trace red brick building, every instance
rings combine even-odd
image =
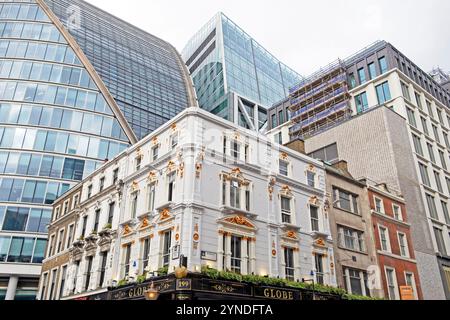
[[[423,298],[412,239],[404,199],[390,190],[386,185],[367,186],[368,187],[369,198],[372,214],[372,221],[376,246],[378,261],[381,273],[381,282],[387,299],[394,300],[408,300],[406,296],[408,287],[413,289],[413,299],[423,300]]]

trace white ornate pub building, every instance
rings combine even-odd
[[[284,147],[270,142],[265,136],[237,126],[198,108],[189,108],[153,133],[100,168],[82,182],[82,192],[73,244],[69,244],[70,260],[65,279],[57,278],[64,282],[61,299],[72,299],[103,292],[115,284],[135,281],[137,277],[167,267],[170,274],[180,264],[180,256],[187,256],[189,272],[200,272],[203,266],[240,273],[285,278],[296,281],[304,278],[335,287],[334,255],[326,206],[325,173],[322,163]],[[56,258],[47,254],[46,262]],[[42,283],[42,276],[40,288],[50,286]]]

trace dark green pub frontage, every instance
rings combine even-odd
[[[343,298],[339,295],[316,292],[314,290],[298,289],[289,287],[263,286],[242,282],[216,280],[205,277],[201,275],[191,274],[186,278],[178,279],[173,275],[151,279],[139,284],[132,284],[116,288],[108,288],[108,291],[102,293],[75,299],[73,300],[111,300],[115,301],[134,300],[149,300],[147,293],[149,289],[157,292],[157,298],[153,300],[169,300],[216,301],[249,300],[298,301],[323,300],[340,300]]]

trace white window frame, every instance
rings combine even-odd
[[[242,150],[242,144],[237,140],[231,140],[230,155],[235,161],[239,161],[241,160]],[[234,148],[236,145],[237,149],[235,150]],[[234,154],[235,152],[236,154],[236,155]]]
[[[147,268],[150,264],[150,260],[152,241],[152,239],[149,235],[141,240],[140,257],[140,262],[139,269],[142,275],[146,271],[144,267],[144,261],[147,260]],[[144,256],[145,250],[145,241],[148,240],[149,247],[148,248],[148,256],[146,257]]]
[[[123,245],[122,246],[122,251],[121,249],[122,254],[121,261],[121,270],[120,272],[122,276],[121,275],[121,279],[125,279],[130,274],[132,266],[131,266],[133,251],[133,243],[130,242]],[[129,246],[130,254],[129,261],[127,261],[127,250]],[[126,267],[127,263],[129,266],[128,271],[128,275],[126,272]]]
[[[399,245],[400,254],[401,256],[406,258],[410,258],[409,245],[407,236],[405,233],[397,231],[397,237]],[[401,237],[399,236],[403,236],[404,241],[405,251],[406,255],[403,255],[402,252],[402,247],[400,239]]]
[[[61,247],[59,248],[58,249],[60,241],[64,241],[66,237],[66,228],[64,227],[58,230],[57,242],[56,240],[56,242],[55,253],[58,254],[64,251],[66,246],[65,243],[62,243]],[[62,234],[62,238],[61,236]]]
[[[342,225],[338,225],[338,234],[340,238],[341,241],[339,241],[339,246],[343,248],[343,249],[350,250],[357,252],[366,253],[367,251],[366,244],[365,233],[366,232]],[[346,236],[345,231],[351,231],[352,235],[352,238],[354,242],[354,248],[350,248],[346,246],[346,241],[345,243]]]
[[[147,210],[149,210],[149,212],[153,212],[155,210],[156,196],[156,184],[154,181],[153,183],[149,183],[147,186]],[[151,191],[153,187],[153,192],[151,192]],[[153,198],[152,196],[153,193]]]
[[[282,223],[286,223],[284,222],[283,221],[283,215],[288,215],[290,218],[290,223],[287,224],[294,225],[295,223],[295,218],[294,209],[295,205],[292,204],[294,204],[293,197],[283,195],[281,196],[280,197],[280,203],[281,221]],[[290,211],[288,212],[283,210],[282,203],[282,198],[288,199],[289,201]]]
[[[39,292],[39,296],[42,302],[47,300],[48,286],[49,275],[49,271],[45,272],[44,272],[41,277],[41,283]]]
[[[414,297],[415,300],[418,300],[418,296],[416,280],[415,275],[414,273],[409,271],[405,271],[404,273],[405,279],[405,284],[408,285],[407,280],[407,276],[410,275],[412,276],[412,285]]]
[[[91,184],[87,186],[87,189],[86,196],[88,200],[93,196],[93,185]]]
[[[353,294],[351,285],[350,274],[350,269],[354,271],[355,271],[359,272],[361,288],[362,288],[363,295],[368,296],[372,294],[371,292],[367,293],[365,280],[365,276],[369,277],[368,276],[367,272],[365,275],[365,271],[349,267],[344,266],[344,280],[346,283],[346,287],[349,293]]]
[[[48,239],[49,239],[49,243],[47,253],[47,257],[49,258],[53,256],[53,255],[51,251],[55,251],[56,249],[56,240],[57,236],[56,233],[54,233],[50,235]],[[54,239],[55,241],[54,245],[53,243],[52,245]]]
[[[239,183],[239,181],[231,179],[229,183],[229,201],[228,205],[232,208],[239,209],[241,209],[243,204],[241,203],[243,202],[242,195],[243,186]],[[236,189],[234,203],[232,203],[232,197],[231,197],[233,188],[234,189]],[[233,186],[233,184],[237,184],[237,188]],[[245,197],[244,200],[245,202]]]
[[[178,132],[173,134],[170,137],[170,144],[171,150],[174,150],[179,144],[179,136]]]
[[[64,291],[62,292],[62,296],[60,295],[61,291],[61,287],[63,278],[62,279],[63,274],[63,270],[65,266],[66,268],[66,273],[65,286],[64,290],[67,289],[67,285],[68,281],[67,277],[69,272],[69,264],[65,264],[60,266],[59,277],[59,278],[57,286],[57,290],[56,299],[59,300],[66,295],[64,295]]]
[[[281,160],[280,158],[278,165],[279,164],[278,172],[281,176],[290,177],[290,162],[285,160]],[[282,163],[285,163],[286,165],[286,175],[283,174],[281,169],[282,167],[281,168]]]
[[[167,190],[166,198],[168,202],[174,202],[174,199],[176,195],[175,191],[176,189],[177,181],[177,175],[176,171],[171,171],[173,172],[169,172],[166,177],[166,192]],[[171,198],[169,201],[169,197],[170,193],[169,187],[172,182],[172,191]],[[173,180],[171,183],[171,179],[173,176]]]
[[[312,188],[316,188],[317,184],[317,174],[314,172],[307,170],[306,175],[307,185]],[[312,175],[313,176],[312,185],[313,183],[312,187],[309,183],[310,182],[309,175]]]
[[[377,213],[385,215],[386,214],[384,206],[384,202],[383,199],[377,196],[374,196],[374,209],[376,210],[373,210]],[[377,210],[377,200],[381,201],[381,210],[379,213]]]
[[[75,208],[80,202],[80,193],[76,193],[78,194],[75,194],[72,200],[72,209],[76,209]]]
[[[49,278],[48,287],[46,296],[46,300],[52,301],[52,294],[55,298],[55,301],[58,290],[59,285],[58,281],[59,273],[59,267],[57,267],[52,269],[51,269],[49,273],[50,277]],[[55,291],[51,292],[51,288],[53,276],[54,273],[55,277],[55,287],[52,289]]]
[[[139,196],[139,191],[136,191],[131,193],[130,202],[130,219],[135,219],[138,215]],[[134,200],[136,197],[136,203]]]
[[[379,235],[380,241],[381,249],[383,252],[392,253],[392,249],[390,241],[389,230],[388,228],[382,225],[379,225],[378,227],[379,231]],[[383,247],[382,234],[382,230],[383,228],[386,232],[386,238],[387,252]]]
[[[311,205],[308,206],[309,212],[310,223],[311,231],[314,232],[321,232],[322,228],[322,222],[321,215],[321,211],[319,206]],[[318,230],[314,230],[313,225],[313,221],[311,213],[312,213],[312,208],[316,208],[317,210],[317,218]]]
[[[55,210],[54,222],[55,221],[57,221],[61,216],[61,206],[57,206]]]
[[[152,161],[157,161],[159,157],[160,145],[161,144],[156,144],[158,145],[153,146],[151,150],[152,150]]]
[[[66,240],[66,246],[65,244],[66,249],[69,249],[72,244],[75,240],[75,223],[74,223],[67,225],[67,231],[68,231],[65,236]],[[70,230],[71,227],[73,227],[72,243],[69,242]]]
[[[398,300],[400,300],[399,289],[396,272],[395,268],[385,266],[385,272],[387,291],[389,299],[393,301]],[[392,271],[393,273],[393,278],[395,289],[395,296],[393,300],[392,297],[391,298],[389,287],[389,282],[388,271]]]
[[[66,216],[70,211],[70,200],[65,200],[67,201],[64,201],[62,213],[62,217]]]
[[[400,205],[393,203],[392,206],[393,214],[394,218],[400,221],[404,221],[402,209]],[[395,208],[398,208],[398,212],[399,216],[397,219],[396,215]]]
[[[101,176],[99,179],[99,190],[101,193],[104,189],[105,191],[106,182],[106,178],[105,176]]]
[[[135,171],[139,171],[142,167],[142,156],[137,156],[135,159]]]

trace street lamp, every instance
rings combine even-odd
[[[311,273],[312,279],[307,279],[303,278],[302,281],[304,283],[308,282],[312,282],[313,292],[313,300],[315,300],[315,286],[314,275],[314,271],[311,271]]]
[[[150,288],[147,289],[144,293],[145,299],[150,301],[154,301],[158,300],[159,296],[159,291],[154,287],[154,283],[152,281]]]

